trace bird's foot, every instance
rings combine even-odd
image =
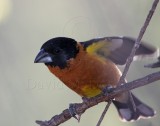
[[[113,86],[109,85],[107,86],[103,89],[103,94],[107,96],[112,92],[113,92],[113,91],[115,88]]]
[[[71,116],[74,117],[77,121],[78,119],[78,123],[79,121],[80,123],[81,115],[77,113],[75,108],[76,104],[69,104],[69,111]]]

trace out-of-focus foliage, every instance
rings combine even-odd
[[[60,113],[63,109],[67,108],[69,103],[81,102],[81,98],[76,94],[66,87],[56,78],[52,76],[44,65],[40,64],[34,64],[33,61],[42,44],[47,40],[53,37],[62,36],[72,37],[79,41],[82,41],[96,37],[111,36],[124,36],[122,35],[137,37],[140,29],[147,15],[153,1],[151,0],[132,0],[134,1],[122,0],[56,0],[0,0],[0,44],[1,42],[0,51],[0,78],[1,82],[0,87],[0,125],[3,126],[27,126],[36,125],[34,121],[37,119],[49,119],[54,115]],[[120,121],[117,113],[114,107],[111,106],[101,126],[159,126],[160,111],[160,102],[159,98],[160,94],[160,88],[159,81],[155,83],[133,91],[145,102],[157,110],[157,116],[154,118],[146,120],[141,120],[131,123],[124,123]],[[73,119],[72,119],[61,126],[75,126],[94,125],[96,124],[105,105],[105,102],[85,112],[79,124]],[[160,29],[159,27],[160,23],[160,18],[159,14],[160,8],[158,7],[143,39],[155,46],[159,47],[160,35],[159,37]],[[141,62],[136,62],[131,66],[130,71],[127,77],[130,80],[136,79],[160,69],[151,69],[143,68],[143,65],[153,62],[149,58]]]

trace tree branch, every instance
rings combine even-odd
[[[97,125],[95,126],[100,126],[109,108],[112,102],[112,100],[109,100],[106,106],[105,107],[105,108],[102,113],[99,120],[98,121]]]
[[[158,4],[159,0],[155,0],[153,3],[151,8],[147,16],[143,26],[142,27],[139,33],[138,37],[135,42],[134,46],[129,57],[128,56],[127,61],[123,72],[121,77],[120,78],[120,79],[117,85],[119,86],[120,85],[123,83],[125,83],[125,78],[132,62],[137,49],[138,49],[141,43],[141,40],[149,24],[151,19]],[[105,114],[104,113],[106,113],[109,108],[110,104],[108,103],[106,108],[104,110],[102,115],[101,116],[99,120],[97,125],[95,126],[100,126],[101,123],[103,119]],[[134,103],[133,100],[132,98],[132,103]],[[134,104],[133,106],[135,107]]]
[[[88,100],[81,103],[75,103],[75,109],[76,113],[81,115],[82,114],[88,109],[98,104],[99,103],[110,100],[112,98],[116,95],[125,91],[127,91],[143,86],[151,83],[155,81],[160,80],[160,70],[159,72],[153,73],[148,75],[144,77],[133,81],[119,86],[113,90],[114,91],[110,93],[106,96],[103,94],[101,94],[89,99]],[[62,113],[53,117],[48,121],[37,121],[35,122],[41,126],[57,126],[64,122],[68,120],[72,117],[70,114],[69,109],[65,109]]]
[[[123,72],[119,82],[118,85],[120,85],[120,84],[125,82],[125,78],[129,69],[130,66],[133,60],[134,54],[135,56],[136,51],[139,47],[141,43],[141,40],[148,26],[153,15],[158,4],[159,0],[155,0],[153,3],[151,8],[147,16],[143,26],[142,27],[139,33],[138,38],[137,38],[134,46],[132,50],[130,55],[127,60],[126,65]]]

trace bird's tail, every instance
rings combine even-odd
[[[113,102],[117,109],[120,116],[123,121],[133,121],[137,120],[141,118],[147,118],[151,117],[155,115],[155,111],[153,109],[142,102],[131,93],[130,92],[131,97],[129,98],[128,98],[127,102],[123,103],[122,103],[119,101],[114,100]],[[131,99],[132,96],[132,101]]]

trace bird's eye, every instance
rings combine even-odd
[[[60,51],[60,49],[55,49],[54,51],[57,55]]]

